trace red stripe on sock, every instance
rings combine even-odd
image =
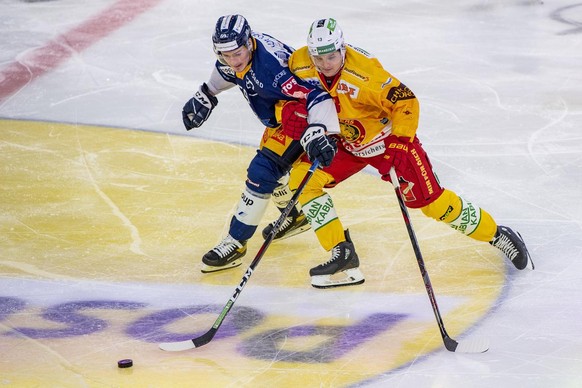
[[[54,69],[75,54],[79,53],[119,28],[130,22],[138,16],[160,3],[163,0],[120,0],[108,8],[87,20],[78,26],[50,41],[45,45],[28,52],[21,57],[0,69],[0,101],[9,97],[40,76]]]

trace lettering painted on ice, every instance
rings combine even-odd
[[[375,313],[363,316],[360,320],[344,325],[298,325],[294,324],[290,327],[274,327],[270,324],[267,330],[256,330],[266,319],[266,314],[258,309],[244,306],[233,306],[230,319],[224,321],[214,339],[223,339],[240,335],[252,330],[253,336],[241,336],[237,351],[248,358],[271,361],[276,360],[313,364],[329,363],[337,360],[360,346],[366,346],[365,342],[400,324],[410,317],[406,313]],[[40,314],[26,311],[29,305],[23,298],[0,296],[0,321],[14,321],[15,315],[26,314],[29,326],[10,327],[7,323],[1,335],[12,337],[26,337],[32,339],[62,339],[85,336],[102,332],[110,329],[110,324],[119,325],[121,321],[116,318],[107,317],[108,313],[95,318],[95,310],[130,311],[134,314],[148,308],[147,304],[138,302],[119,300],[92,300],[67,302],[45,307]],[[150,343],[183,341],[199,336],[203,332],[171,332],[169,328],[182,319],[224,312],[223,306],[212,304],[204,304],[184,307],[149,311],[132,321],[127,322],[122,332],[129,338]],[[284,345],[285,338],[305,338],[322,336],[327,339],[306,351],[287,350]],[[238,287],[244,287],[245,279]],[[231,306],[233,302],[229,300],[227,308]],[[251,274],[247,271],[246,280]]]

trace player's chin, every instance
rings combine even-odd
[[[336,71],[332,69],[333,70],[325,70],[321,71],[324,76],[329,77],[333,77],[338,72]]]

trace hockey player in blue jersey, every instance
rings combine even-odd
[[[206,121],[218,103],[216,95],[235,86],[239,87],[252,110],[266,128],[256,155],[249,164],[245,189],[230,222],[229,233],[220,243],[204,255],[202,272],[212,272],[235,267],[242,264],[241,258],[246,254],[247,241],[253,236],[272,195],[276,205],[282,211],[293,194],[288,187],[289,171],[293,163],[305,152],[312,161],[318,160],[322,166],[328,166],[337,151],[335,141],[326,134],[339,133],[339,125],[334,103],[328,93],[295,77],[289,70],[287,63],[293,49],[269,35],[252,31],[246,19],[240,15],[226,15],[218,19],[212,39],[215,53],[218,59],[208,81],[202,84],[199,89],[183,108],[183,121],[187,130],[199,127]],[[306,230],[311,226],[298,206],[287,218],[275,238],[288,237]],[[286,136],[281,127],[298,127],[303,134],[299,141]]]

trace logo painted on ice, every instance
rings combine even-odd
[[[390,329],[408,318],[408,314],[400,313],[374,313],[366,316],[350,325],[294,325],[290,327],[274,328],[257,332],[257,328],[267,317],[265,313],[257,309],[243,306],[234,306],[231,312],[231,319],[225,321],[214,338],[221,339],[240,335],[247,331],[254,331],[253,335],[242,340],[237,350],[244,356],[259,360],[293,362],[315,364],[327,363],[335,361],[370,339]],[[120,324],[117,320],[109,322],[106,318],[95,318],[93,310],[139,311],[148,309],[147,303],[118,300],[88,300],[62,303],[46,307],[38,318],[44,321],[39,323],[39,327],[29,326],[11,327],[1,335],[12,337],[24,336],[34,339],[60,339],[91,335],[107,330],[111,323]],[[171,332],[169,328],[176,322],[187,317],[217,313],[224,307],[212,304],[149,311],[127,324],[124,329],[125,336],[150,343],[183,341],[198,336],[201,332],[179,333]],[[7,320],[11,315],[26,314],[28,302],[21,298],[0,296],[0,321]],[[286,350],[283,344],[288,338],[307,338],[319,335],[326,338],[313,348],[306,351]],[[247,271],[237,290],[242,289],[252,272]],[[59,328],[51,328],[56,322]],[[246,322],[242,326],[236,322]]]

